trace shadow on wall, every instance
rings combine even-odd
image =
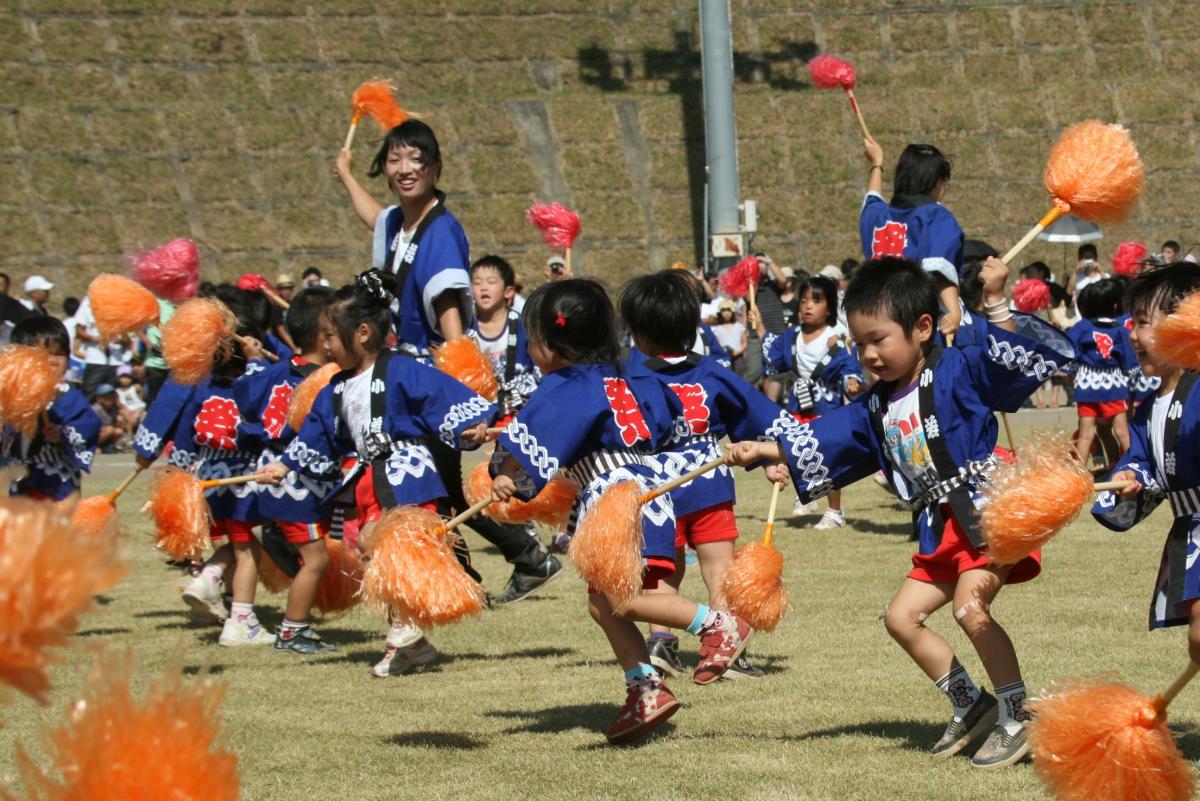
[[[641,50],[642,75],[637,76],[633,58],[627,53],[618,53],[596,46],[582,47],[577,54],[583,82],[604,92],[626,92],[634,90],[637,81],[666,81],[668,93],[679,96],[686,152],[692,231],[696,264],[703,263],[705,252],[704,192],[706,171],[704,117],[701,58],[698,38],[690,31],[675,31],[674,46],[671,50],[649,49]],[[768,86],[779,91],[804,91],[812,88],[808,82],[805,64],[818,53],[817,44],[810,41],[788,44],[777,51],[754,55],[735,52],[733,56],[735,82]]]

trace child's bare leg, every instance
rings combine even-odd
[[[696,544],[696,549],[701,573],[709,595],[709,605],[715,609],[727,609],[727,603],[722,591],[722,581],[733,563],[734,547],[734,540]]]
[[[1123,411],[1114,416],[1112,420],[1112,432],[1116,439],[1119,450],[1117,453],[1111,455],[1109,459],[1109,465],[1115,465],[1121,454],[1128,450],[1130,446],[1130,439],[1128,419],[1127,413]]]
[[[887,631],[931,680],[937,682],[959,665],[953,651],[947,641],[925,626],[925,620],[935,611],[951,601],[954,595],[954,586],[950,584],[934,584],[907,578],[889,604],[883,618]]]
[[[258,577],[258,564],[261,552],[261,547],[256,538],[252,537],[249,543],[233,543],[233,553],[235,565],[235,570],[232,582],[233,599],[234,603],[253,603]]]
[[[303,562],[289,589],[285,614],[285,619],[298,623],[307,621],[311,613],[311,607],[321,580],[329,564],[329,557],[325,539],[320,539],[299,544],[297,548]]]
[[[1094,417],[1078,417],[1078,434],[1075,453],[1077,458],[1086,468],[1090,468],[1092,447],[1096,432],[1096,423]]]
[[[1006,632],[993,618],[990,611],[990,606],[1007,578],[1010,567],[989,567],[965,571],[960,577],[954,592],[954,612],[955,618],[974,646],[994,686],[1001,687],[1021,680],[1020,668],[1014,646]]]
[[[686,569],[685,548],[677,548],[675,560],[675,572],[667,578],[660,580],[657,587],[644,591],[650,593],[677,594],[684,578]],[[666,626],[655,624],[650,624],[649,629],[652,634],[667,635],[671,634],[671,629]]]
[[[1188,651],[1190,660],[1194,662],[1200,663],[1200,603],[1191,603],[1189,610]]]
[[[828,495],[828,508],[832,511],[838,512],[842,511],[841,499],[842,495],[841,490],[833,490]]]
[[[650,661],[647,645],[635,623],[628,619],[616,615],[608,598],[603,593],[588,593],[588,609],[592,617],[600,626],[608,639],[619,664],[626,671],[636,667],[640,664],[649,665]],[[663,596],[678,598],[679,596]]]

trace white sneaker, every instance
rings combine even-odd
[[[409,624],[394,625],[390,627],[386,640],[386,644],[388,648],[402,649],[419,643],[424,637],[423,632],[418,628]]]
[[[793,506],[792,517],[796,517],[807,516],[815,514],[819,511],[819,506],[817,501],[806,503],[797,498]]]
[[[435,660],[440,654],[436,648],[426,639],[422,637],[417,643],[408,646],[397,648],[389,645],[385,654],[381,661],[374,665],[371,672],[374,677],[383,678],[394,676],[402,676],[414,667],[427,664]]]
[[[819,522],[814,525],[814,529],[830,529],[844,527],[846,524],[845,516],[843,511],[836,511],[829,508],[824,514]]]
[[[218,621],[226,621],[229,616],[224,604],[220,584],[215,584],[201,576],[196,576],[188,581],[182,591],[182,599],[193,611],[205,617],[212,618]]]
[[[232,647],[256,645],[272,645],[275,640],[275,635],[270,633],[255,619],[253,623],[228,619],[225,623],[218,642],[222,646]]]

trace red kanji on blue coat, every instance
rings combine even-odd
[[[874,228],[872,244],[872,258],[893,257],[903,257],[907,241],[907,225],[896,221],[889,221],[882,226]]]
[[[624,444],[631,447],[640,440],[649,440],[651,436],[636,399],[625,380],[616,378],[604,377],[605,393]]]
[[[273,387],[262,415],[262,423],[267,434],[273,439],[278,439],[286,423],[289,409],[294,390],[290,383],[280,383]]]
[[[708,395],[704,387],[697,383],[680,384],[670,383],[668,385],[682,403],[684,419],[687,423],[692,434],[696,435],[708,433],[710,426],[710,411],[707,405]]]
[[[1101,356],[1106,359],[1111,358],[1113,349],[1114,341],[1110,335],[1097,331],[1093,331],[1093,338]]]
[[[195,419],[194,436],[196,444],[220,450],[232,451],[236,450],[237,440],[237,429],[240,417],[238,407],[232,399],[216,396],[211,396],[203,401],[200,410]]]

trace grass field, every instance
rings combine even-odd
[[[793,608],[777,632],[754,639],[749,653],[769,674],[763,682],[723,682],[704,688],[677,679],[672,685],[686,705],[662,734],[635,748],[610,749],[601,736],[623,698],[622,679],[599,630],[586,616],[582,582],[572,573],[537,596],[432,635],[444,658],[404,679],[372,680],[367,670],[382,652],[384,620],[362,609],[318,627],[341,652],[307,659],[268,650],[219,648],[216,628],[191,622],[177,592],[177,576],[147,544],[150,525],[139,512],[147,484],[142,480],[122,499],[122,518],[135,571],[84,619],[76,644],[54,671],[55,693],[45,709],[20,696],[0,705],[0,779],[14,782],[11,754],[19,741],[40,758],[36,730],[59,719],[84,678],[89,646],[133,649],[141,681],[159,674],[168,660],[181,655],[189,669],[207,666],[230,686],[223,706],[225,743],[240,756],[244,799],[251,801],[417,799],[631,798],[830,799],[1025,799],[1045,797],[1028,764],[997,772],[974,771],[963,757],[935,763],[926,754],[947,720],[949,705],[886,634],[877,618],[909,566],[908,515],[870,480],[845,494],[849,528],[814,532],[809,521],[783,525],[777,540],[785,555]],[[1115,672],[1149,693],[1163,688],[1186,663],[1182,630],[1148,635],[1145,625],[1149,595],[1169,515],[1165,508],[1129,536],[1109,534],[1084,515],[1047,549],[1043,577],[1002,593],[994,609],[1017,643],[1027,681],[1034,690],[1061,676]],[[1173,725],[1190,760],[1200,756],[1200,698],[1194,690],[1172,706]],[[758,535],[768,488],[757,476],[740,477],[739,521],[744,535]],[[492,591],[501,590],[509,570],[498,555],[469,533],[479,567]],[[114,486],[129,468],[127,457],[103,457],[87,486],[88,494]],[[977,659],[944,609],[930,623],[951,638],[977,681],[986,681]],[[1016,417],[1018,438],[1031,427],[1073,426],[1073,412],[1024,412]],[[271,626],[279,621],[282,598],[260,593],[260,618]],[[702,587],[697,574],[687,579],[684,591],[701,598]]]

